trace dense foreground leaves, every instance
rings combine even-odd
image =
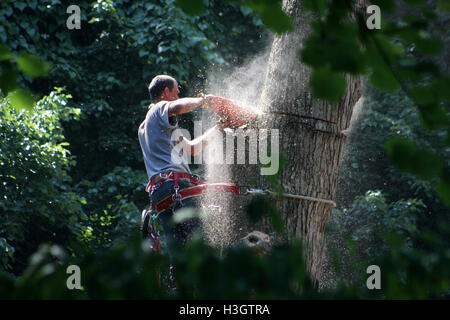
[[[245,247],[235,247],[227,249],[221,254],[198,239],[191,240],[186,247],[173,252],[172,263],[176,266],[174,272],[176,287],[172,287],[169,278],[169,258],[165,255],[156,255],[148,249],[148,243],[142,242],[136,237],[127,242],[104,251],[85,251],[78,260],[70,257],[58,246],[43,245],[32,257],[28,268],[22,276],[15,278],[5,273],[0,273],[0,297],[11,299],[211,299],[362,299],[374,298],[395,299],[420,299],[449,297],[450,273],[448,266],[450,262],[450,250],[434,237],[426,236],[435,249],[435,253],[431,254],[405,247],[401,237],[391,234],[387,237],[392,253],[374,262],[381,268],[381,289],[369,290],[366,285],[369,273],[352,287],[341,283],[334,287],[319,292],[312,284],[301,256],[302,244],[298,241],[276,247],[267,255],[262,257]],[[71,272],[66,272],[68,265],[77,264],[81,271],[81,290],[69,290],[66,285]],[[155,270],[161,270],[163,280],[159,286]]]

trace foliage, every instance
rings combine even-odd
[[[16,111],[6,98],[0,101],[0,162],[1,192],[0,207],[1,215],[0,226],[1,252],[2,267],[8,269],[14,267],[20,271],[27,263],[28,256],[36,250],[41,241],[56,243],[68,246],[80,232],[80,220],[83,216],[81,206],[83,199],[73,192],[69,186],[70,180],[68,173],[69,167],[73,162],[62,133],[61,122],[78,117],[79,110],[69,107],[67,101],[70,97],[57,89],[41,100],[36,104],[32,111]]]
[[[395,92],[401,89],[411,100],[417,108],[424,127],[429,130],[446,129],[446,144],[450,146],[450,117],[444,105],[449,102],[448,89],[450,85],[450,78],[432,57],[440,54],[443,48],[442,37],[439,37],[439,20],[445,19],[445,14],[435,10],[436,3],[431,5],[425,1],[407,3],[420,10],[401,10],[390,0],[373,1],[373,4],[379,5],[383,14],[390,13],[392,17],[381,21],[381,30],[370,30],[366,24],[367,17],[363,9],[355,8],[352,1],[303,1],[303,8],[318,14],[310,23],[312,31],[301,50],[301,60],[313,68],[310,85],[316,97],[337,103],[346,90],[346,81],[342,74],[355,75],[367,75],[371,85],[386,92]],[[436,191],[444,202],[450,205],[450,173],[448,164],[443,163],[442,157],[432,151],[420,148],[411,140],[392,138],[386,146],[390,160],[400,169],[416,175],[439,179]],[[330,90],[322,90],[325,82]]]
[[[430,150],[441,155],[448,162],[450,158],[449,150],[445,144],[445,129],[438,130],[434,133],[424,129],[417,115],[418,111],[409,98],[402,94],[387,94],[368,88],[367,93],[359,112],[358,118],[352,126],[348,146],[340,174],[340,188],[338,195],[340,209],[333,212],[329,227],[329,244],[334,253],[332,258],[347,281],[354,281],[364,271],[360,264],[364,265],[383,254],[392,254],[388,243],[384,240],[383,232],[403,234],[405,246],[412,250],[424,250],[423,254],[432,255],[435,251],[421,236],[425,233],[431,233],[441,240],[442,245],[448,245],[448,231],[444,227],[450,225],[448,209],[435,193],[436,179],[426,179],[402,172],[390,163],[384,148],[385,143],[394,136],[412,140],[421,148]]]
[[[447,164],[450,160],[450,150],[445,144],[446,130],[442,129],[431,132],[423,128],[417,116],[418,112],[409,98],[400,94],[383,94],[375,90],[369,91],[361,107],[357,122],[352,127],[348,148],[340,177],[340,191],[338,196],[343,207],[348,207],[352,199],[370,190],[380,189],[386,197],[388,202],[395,202],[403,199],[414,198],[424,202],[427,208],[427,214],[419,217],[419,224],[424,231],[437,231],[437,225],[449,223],[448,210],[444,204],[437,196],[435,189],[439,182],[436,177],[430,179],[401,172],[391,164],[383,146],[394,136],[414,141],[419,148],[430,150],[435,154],[440,154]]]
[[[81,10],[81,30],[68,30],[66,26],[66,4],[58,0],[40,1],[6,1],[0,10],[1,32],[1,42],[6,43],[2,57],[11,57],[12,52],[24,52],[36,55],[53,66],[47,77],[34,79],[17,72],[17,63],[6,66],[2,65],[3,78],[22,86],[27,85],[38,94],[45,94],[50,86],[66,87],[82,111],[82,121],[65,126],[66,136],[71,144],[70,149],[77,158],[77,165],[71,173],[76,181],[87,176],[92,180],[111,172],[115,166],[129,166],[142,169],[141,152],[136,141],[136,129],[144,115],[149,98],[146,86],[154,75],[164,73],[174,75],[183,88],[189,80],[189,87],[199,91],[209,68],[221,68],[240,63],[245,56],[261,47],[262,24],[251,11],[235,3],[225,5],[217,1],[209,1],[206,5],[208,10],[200,16],[192,17],[185,14],[174,5],[174,0],[146,2],[129,0],[85,2],[78,3]],[[15,17],[16,23],[6,24],[10,17]],[[189,94],[189,90],[183,89],[182,94]],[[17,74],[17,81],[10,80]]]
[[[328,233],[329,245],[333,252],[331,256],[342,276],[348,281],[354,281],[357,274],[361,275],[367,266],[373,261],[390,254],[390,248],[385,235],[398,235],[402,237],[404,247],[413,248],[413,238],[417,237],[420,228],[417,223],[417,216],[424,213],[426,207],[421,200],[411,199],[388,203],[380,191],[367,191],[365,195],[357,197],[348,208],[334,210],[330,223]]]
[[[449,295],[450,275],[447,267],[450,259],[449,250],[435,237],[428,237],[435,249],[433,254],[409,248],[402,245],[401,235],[390,234],[387,238],[393,253],[379,257],[373,261],[382,269],[381,278],[382,290],[368,290],[364,278],[357,284],[350,286],[340,283],[334,288],[318,291],[311,282],[301,254],[302,244],[296,240],[284,245],[274,247],[268,255],[260,256],[246,247],[234,247],[225,249],[221,254],[215,249],[208,246],[199,238],[194,238],[187,243],[186,247],[173,251],[171,260],[166,254],[156,255],[148,249],[148,244],[135,237],[106,251],[87,251],[78,259],[70,258],[60,247],[44,245],[32,258],[29,266],[22,276],[15,278],[0,272],[0,297],[11,299],[191,299],[364,299],[372,298],[405,299],[443,298]],[[65,269],[72,264],[78,265],[81,270],[81,290],[68,290],[63,286],[68,276]],[[170,286],[167,280],[170,262],[175,265],[175,288]],[[157,280],[157,269],[163,274],[161,286]]]
[[[73,193],[74,199],[81,199],[80,215],[87,215],[77,228],[76,239],[83,244],[98,248],[108,248],[113,241],[120,241],[129,237],[136,228],[141,209],[147,204],[148,198],[143,189],[147,179],[142,160],[142,155],[136,135],[137,127],[145,115],[149,99],[146,86],[154,75],[164,73],[173,74],[183,86],[182,93],[199,92],[208,68],[226,68],[243,61],[247,55],[259,49],[264,41],[262,23],[251,10],[236,3],[224,4],[214,1],[205,2],[206,12],[196,17],[188,16],[174,5],[175,0],[157,1],[86,1],[77,3],[81,10],[81,30],[67,30],[67,3],[57,0],[31,1],[7,1],[0,2],[0,79],[1,95],[18,109],[31,106],[34,100],[47,94],[54,85],[62,87],[72,96],[71,104],[79,109],[80,122],[70,119],[41,130],[63,133],[69,144],[60,145],[67,159],[72,165],[66,168],[62,188]],[[25,233],[19,225],[14,233],[0,241],[3,264],[7,265],[15,247],[10,241],[17,234]],[[32,251],[20,250],[22,266]],[[41,146],[49,136],[42,133]],[[8,158],[13,159],[19,155],[11,152]],[[18,274],[23,268],[14,267],[13,271]],[[73,226],[59,220],[61,226]],[[1,141],[9,145],[13,140]],[[25,180],[16,183],[22,187]],[[35,241],[47,241],[45,237]],[[189,81],[189,88],[183,85]],[[9,217],[2,216],[2,222]],[[58,196],[50,193],[47,197]],[[52,164],[50,160],[44,166]]]
[[[82,209],[87,212],[88,218],[84,225],[84,230],[80,240],[88,245],[92,248],[104,248],[109,247],[114,239],[114,242],[118,242],[128,238],[139,229],[140,218],[139,209],[145,207],[147,203],[145,188],[141,182],[146,180],[146,173],[139,171],[134,171],[127,167],[117,167],[111,172],[94,182],[83,180],[77,185],[76,190],[77,194],[86,194],[86,203]]]

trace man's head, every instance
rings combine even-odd
[[[163,100],[169,101],[173,101],[179,99],[179,90],[177,81],[173,78],[167,75],[159,75],[154,77],[151,82],[148,89],[149,89],[150,95],[153,101],[156,102]]]

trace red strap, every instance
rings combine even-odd
[[[215,192],[228,192],[232,193],[239,194],[239,187],[233,184],[223,183],[210,183],[202,182],[197,185],[180,190],[179,193],[181,195],[181,199],[184,199],[200,195],[204,193]],[[170,207],[174,202],[172,194],[159,202],[154,208],[158,214],[163,211]]]
[[[179,187],[178,183],[178,179],[179,177],[178,172],[173,172],[174,182],[174,189],[178,189]]]
[[[174,178],[174,174],[176,173],[178,175],[178,179],[182,178],[186,179],[190,179],[192,182],[196,183],[196,182],[194,178],[195,175],[191,175],[187,173],[182,172],[170,172],[165,176],[163,177],[162,178],[160,174],[161,179],[157,182],[160,183],[166,181],[166,180]],[[151,191],[153,186],[156,185],[155,180],[156,182],[156,177],[153,177],[147,185],[145,190],[146,192],[150,192]]]

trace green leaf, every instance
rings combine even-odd
[[[414,99],[417,103],[422,104],[432,103],[436,101],[436,98],[434,93],[431,87],[429,86],[417,86],[410,89],[411,94],[414,98]]]
[[[2,70],[0,77],[0,88],[5,95],[8,95],[8,93],[14,90],[17,86],[16,77],[16,73],[14,69],[10,66]]]
[[[12,58],[13,56],[13,55],[10,51],[8,47],[4,45],[0,45],[0,61],[8,60]]]
[[[432,38],[424,39],[417,39],[415,43],[415,44],[417,48],[422,54],[427,55],[434,55],[438,54],[442,51],[443,47],[443,45],[440,39],[436,37],[430,37]]]
[[[429,129],[434,129],[440,127],[447,126],[448,122],[447,112],[441,106],[436,103],[424,105],[419,105],[419,111],[425,127]]]
[[[33,55],[23,52],[22,52],[17,59],[18,66],[24,73],[32,77],[37,77],[46,76],[50,69],[50,65],[46,62],[39,59]]]
[[[431,85],[433,91],[441,100],[449,102],[450,100],[450,77],[440,77],[432,84]]]
[[[279,34],[293,30],[292,22],[291,17],[286,14],[282,9],[279,2],[275,0],[249,0],[249,7],[251,8],[261,16],[261,19],[265,26],[269,28]]]
[[[321,68],[317,69],[314,69],[312,73],[310,82],[312,89],[313,96],[320,99],[324,99],[334,103],[338,102],[340,98],[344,95],[346,88],[346,82],[344,77],[342,74],[330,71],[329,68]]]
[[[400,88],[400,84],[399,83],[393,75],[388,69],[384,68],[384,69],[374,69],[370,77],[370,82],[377,88],[386,91],[390,92],[394,92]]]
[[[388,64],[395,64],[395,60],[398,53],[399,48],[391,43],[387,39],[380,37],[374,37],[373,41],[366,43],[365,61],[369,64],[371,70],[370,81],[376,88],[390,92],[394,92],[400,88],[400,83],[398,82]]]
[[[389,160],[398,168],[402,171],[414,174],[424,179],[430,179],[439,174],[443,166],[443,160],[441,156],[427,150],[417,148],[413,142],[403,137],[396,136],[390,139],[386,142],[385,146]]]
[[[281,234],[285,232],[284,227],[284,223],[275,206],[273,200],[266,196],[259,195],[251,199],[250,203],[246,207],[246,212],[247,216],[252,222],[256,222],[260,221],[265,217],[269,218],[271,224],[275,231]]]
[[[395,1],[393,0],[372,0],[370,3],[374,5],[378,5],[380,8],[382,13],[383,12],[390,12],[394,11],[396,7],[395,5]]]
[[[448,169],[444,169],[441,174],[441,178],[436,188],[436,190],[439,195],[443,201],[447,206],[450,206],[450,173]]]
[[[323,14],[324,13],[326,8],[327,8],[327,1],[325,0],[304,0],[303,2],[302,0],[303,9],[319,13],[319,14]]]
[[[438,6],[439,10],[444,11],[450,11],[450,1],[446,0],[438,0]]]
[[[35,101],[29,91],[21,89],[19,89],[10,93],[7,97],[10,101],[14,108],[18,110],[24,109],[31,110],[33,106]]]
[[[176,0],[175,4],[180,8],[186,13],[190,15],[197,15],[203,12],[204,8],[204,5],[202,0]]]

